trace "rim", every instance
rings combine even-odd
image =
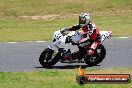
[[[45,57],[44,62],[48,63],[51,62],[56,55],[58,53],[54,52],[51,52],[53,53],[47,53]]]

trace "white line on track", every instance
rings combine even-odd
[[[35,41],[38,42],[47,42],[45,41]]]
[[[17,43],[19,42],[6,42],[9,43],[13,43],[11,44]]]
[[[28,42],[26,43],[30,42],[43,43],[48,41],[24,41],[25,43]],[[0,42],[1,43],[8,43],[12,44],[21,43],[21,42]],[[126,39],[130,37],[128,37],[111,37],[113,38]],[[22,42],[22,43],[23,43],[24,42]]]
[[[117,37],[120,38],[130,38],[128,37]]]
[[[27,43],[31,43],[34,42],[39,43],[48,42],[46,41],[26,41],[22,42],[0,42],[1,43],[8,43],[12,44],[19,43],[25,43],[23,42]]]

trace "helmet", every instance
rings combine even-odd
[[[90,15],[85,13],[81,13],[79,16],[79,23],[80,27],[82,27],[88,24],[90,19]]]

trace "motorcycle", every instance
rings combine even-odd
[[[82,34],[80,32],[76,31],[71,31],[67,34],[64,35],[62,32],[62,30],[57,30],[59,31],[55,31],[53,35],[52,42],[41,54],[39,58],[39,61],[42,66],[42,67],[47,68],[47,67],[51,67],[57,63],[58,61],[62,63],[66,62],[67,61],[71,63],[76,61],[77,62],[84,62],[88,65],[91,66],[96,65],[102,62],[102,61],[105,57],[106,53],[106,49],[105,48],[102,44],[103,41],[108,38],[112,35],[112,32],[110,31],[101,31],[99,32],[101,36],[101,43],[97,45],[97,47],[94,52],[94,54],[90,55],[86,54],[88,49],[83,48],[89,45],[90,47],[91,41],[89,40],[83,43],[79,44],[76,42],[79,42],[82,37]],[[66,45],[69,44],[72,46],[76,46],[80,49],[78,50],[80,51],[72,52],[71,53],[72,49],[66,49],[64,46],[65,45]],[[63,46],[61,46],[62,44]]]

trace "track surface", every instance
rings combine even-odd
[[[38,43],[36,42],[25,42],[21,43],[0,43],[0,71],[5,71],[9,72],[16,71],[25,71],[40,70],[45,69],[41,67],[38,60],[39,56],[44,49],[48,46],[49,42]],[[97,66],[93,66],[93,68],[104,68],[121,67],[132,67],[132,38],[121,39],[117,38],[112,38],[114,39],[110,39],[103,42],[103,44],[106,48],[107,52],[106,56],[102,63],[101,63]],[[83,65],[85,68],[86,64],[84,63],[74,63],[70,64],[66,63],[58,63],[52,68],[55,69],[72,69],[79,66],[79,65]]]

